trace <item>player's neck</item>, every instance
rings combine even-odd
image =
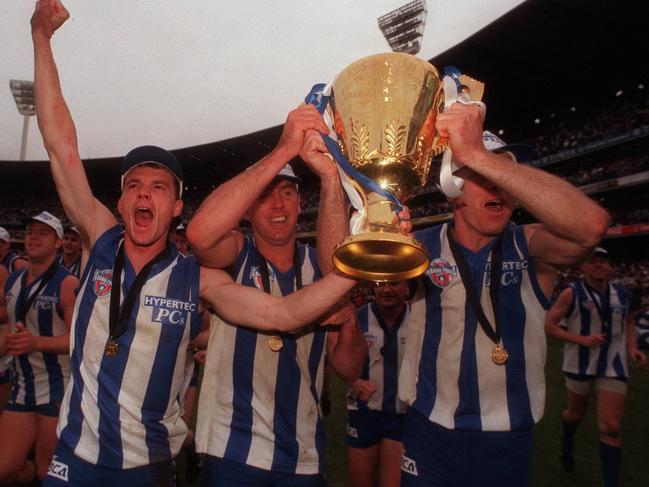
[[[280,246],[272,245],[259,238],[255,238],[255,244],[260,254],[278,270],[283,273],[288,272],[293,266],[293,259],[295,247],[295,238],[293,237],[285,244]]]
[[[165,238],[160,238],[159,240],[148,246],[141,246],[136,244],[126,237],[124,240],[124,249],[125,255],[133,268],[136,274],[139,274],[143,267],[157,255],[166,247],[167,243]]]
[[[586,283],[600,294],[604,294],[606,292],[608,285],[608,280],[604,279],[593,279],[586,276],[585,275],[584,279]]]
[[[64,252],[62,261],[64,265],[64,266],[68,267],[75,263],[78,259],[80,255],[80,253],[70,254],[65,254]]]
[[[459,245],[473,252],[477,252],[483,248],[495,238],[495,236],[482,234],[473,229],[461,220],[456,219],[453,228],[450,230],[451,236]]]
[[[405,302],[399,306],[379,307],[382,316],[384,321],[390,328],[394,326],[405,308]]]
[[[50,266],[54,261],[56,257],[55,253],[43,258],[30,258],[29,262],[27,279],[27,283],[30,283],[42,275]]]

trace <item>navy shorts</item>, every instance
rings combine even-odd
[[[215,457],[206,454],[203,465],[203,487],[323,487],[327,487],[323,475],[319,474],[309,475],[268,471],[240,463]]]
[[[532,430],[504,432],[492,432],[449,430],[429,421],[426,417],[410,408],[406,414],[404,430],[404,453],[402,461],[401,487],[500,487],[505,486],[526,487],[530,486],[530,473],[532,450]]]
[[[35,412],[40,415],[44,416],[53,417],[58,417],[61,403],[50,403],[39,405],[29,405],[19,404],[8,400],[6,404],[4,409],[8,411],[21,412]]]
[[[404,414],[391,413],[366,409],[359,410],[348,410],[348,418],[346,430],[346,441],[348,446],[356,448],[369,448],[379,443],[384,438],[401,442],[403,439]]]
[[[48,469],[48,473],[42,483],[42,487],[57,487],[61,486],[74,487],[111,487],[115,486],[130,487],[175,487],[174,469],[174,462],[171,460],[164,462],[127,469],[115,469],[98,466],[85,461],[79,458],[59,443]]]

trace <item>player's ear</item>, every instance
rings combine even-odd
[[[177,217],[181,215],[182,214],[183,206],[184,206],[183,201],[179,199],[174,202],[173,213],[173,217]]]

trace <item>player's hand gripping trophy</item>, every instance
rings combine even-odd
[[[447,141],[439,136],[435,127],[437,115],[455,101],[474,102],[482,97],[483,84],[452,70],[442,79],[433,65],[412,55],[400,53],[386,53],[363,58],[346,67],[329,86],[317,85],[307,100],[319,107],[332,129],[329,137],[325,137],[325,143],[343,171],[341,176],[350,199],[357,210],[350,223],[351,235],[339,243],[333,257],[334,265],[341,271],[358,279],[380,282],[414,278],[428,270],[429,260],[423,246],[411,236],[400,234],[398,215],[405,201],[426,185],[432,159],[447,148]]]

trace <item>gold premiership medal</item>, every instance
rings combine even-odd
[[[114,341],[111,339],[106,343],[105,350],[105,355],[110,358],[117,356],[118,352],[118,344]]]
[[[503,346],[499,344],[494,348],[492,349],[491,354],[491,358],[493,362],[497,365],[504,365],[508,359],[508,353]]]
[[[268,344],[270,349],[274,352],[279,352],[283,347],[283,341],[280,336],[274,335],[268,339]]]

